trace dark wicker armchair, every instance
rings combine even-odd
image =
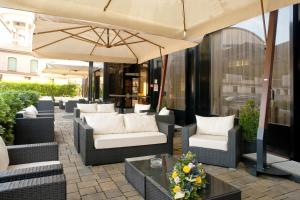
[[[36,118],[24,118],[17,115],[15,129],[14,133],[15,137],[15,144],[30,144],[34,143],[53,142],[54,140],[54,117],[52,113],[44,113],[40,114],[40,112]]]
[[[196,154],[198,161],[207,164],[222,166],[232,168],[236,168],[237,165],[239,161],[240,153],[240,130],[238,126],[235,127],[228,131],[228,141],[227,143],[228,147],[227,151],[217,149],[197,147],[195,146],[190,146],[189,142],[191,136],[196,134],[197,126],[196,124],[192,124],[183,128],[182,139],[183,143],[182,147],[183,153],[190,151]]]

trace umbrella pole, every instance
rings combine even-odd
[[[267,38],[266,43],[266,49],[265,53],[263,81],[262,93],[260,109],[259,124],[257,132],[257,159],[256,166],[255,175],[264,174],[274,175],[279,176],[287,176],[289,175],[282,171],[267,165],[267,158],[265,137],[268,132],[269,111],[271,94],[272,78],[274,58],[277,23],[278,14],[278,10],[270,12],[269,22],[269,26]]]
[[[160,110],[163,98],[164,90],[166,76],[167,68],[168,59],[168,55],[165,55],[163,60],[162,58],[162,75],[160,88],[159,95],[158,103],[157,108],[157,112],[159,112],[159,110]]]
[[[92,85],[93,73],[93,62],[91,61],[89,61],[88,81],[88,101],[91,102],[92,100],[92,91],[93,93],[92,89]]]

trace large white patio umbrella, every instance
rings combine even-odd
[[[177,40],[164,37],[147,34],[135,31],[130,31],[123,29],[117,29],[113,26],[106,25],[79,20],[70,19],[58,17],[54,17],[43,15],[36,15],[35,26],[32,49],[34,54],[38,57],[91,61],[122,63],[142,63],[151,59],[180,50],[195,46],[198,43],[182,40]]]
[[[293,4],[300,3],[300,0],[49,0],[0,0],[0,6],[35,12],[45,14],[85,20],[114,25],[144,32],[178,39],[196,40],[208,33],[218,30],[259,15],[262,13],[261,6],[261,2],[263,2],[265,12],[271,11]]]
[[[87,77],[88,75],[88,66],[79,66],[60,64],[46,64],[46,67],[41,71],[44,73],[52,74],[65,75],[79,77]]]

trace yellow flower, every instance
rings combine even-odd
[[[199,176],[197,177],[196,178],[196,182],[197,184],[201,184],[202,180],[200,176]]]
[[[181,190],[180,186],[176,185],[173,189],[173,192],[176,193],[181,191]]]
[[[172,176],[173,179],[175,179],[178,175],[176,171],[173,171]]]
[[[191,169],[189,166],[185,165],[183,168],[183,172],[185,173],[189,173]]]

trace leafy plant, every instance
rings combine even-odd
[[[14,116],[12,115],[10,107],[9,107],[1,96],[0,97],[0,130],[1,128],[0,134],[3,139],[7,144],[11,144],[13,141],[13,136],[12,132],[14,121]]]
[[[242,108],[241,107],[239,118],[240,116],[239,122],[242,132],[244,140],[251,142],[256,140],[257,131],[259,120],[259,111],[256,106],[255,103],[254,99],[249,99]]]

